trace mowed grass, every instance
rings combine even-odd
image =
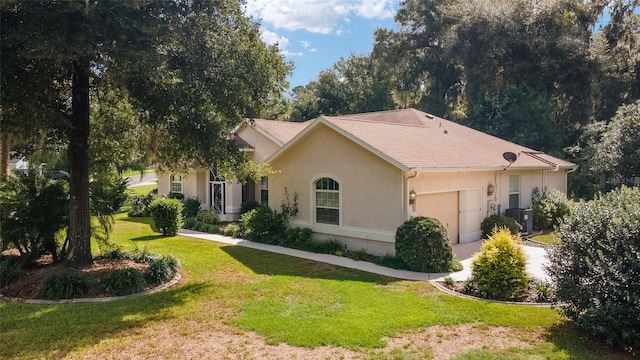
[[[532,240],[543,243],[550,244],[556,244],[558,243],[554,235],[554,231],[545,231],[545,232],[539,235],[533,236],[531,238]]]
[[[147,185],[143,185],[131,186],[127,188],[128,192],[132,195],[138,195],[142,196],[146,195],[150,192],[155,189],[157,189],[158,185],[156,184],[151,184]]]
[[[217,329],[219,322],[231,327],[234,332],[254,331],[272,344],[283,342],[291,345],[312,348],[324,345],[347,348],[360,352],[366,358],[386,344],[383,339],[434,325],[454,326],[464,324],[482,327],[501,326],[511,328],[517,333],[545,334],[533,347],[526,349],[513,349],[494,352],[481,346],[460,358],[470,359],[511,358],[601,359],[612,355],[599,353],[574,331],[554,309],[518,306],[463,299],[442,294],[425,282],[402,281],[359,271],[266,252],[180,236],[163,237],[150,231],[150,219],[128,219],[125,214],[117,214],[112,240],[127,249],[143,249],[176,256],[180,260],[186,280],[177,286],[156,294],[113,302],[86,304],[35,305],[0,302],[0,359],[82,357],[82,352],[107,350],[105,344],[130,343],[144,338],[145,330],[161,326],[171,328],[187,337],[198,327]],[[416,358],[409,350],[402,350],[402,358]]]

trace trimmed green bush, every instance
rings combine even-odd
[[[278,244],[284,238],[284,234],[286,227],[282,217],[278,213],[267,206],[261,206],[242,215],[240,221],[240,231],[243,236],[252,241],[270,244]]]
[[[311,228],[292,227],[285,230],[284,243],[283,241],[282,245],[290,247],[297,248],[310,241],[312,232]]]
[[[537,186],[532,192],[533,225],[536,230],[545,230],[555,228],[570,211],[572,202],[568,199],[565,193],[557,190],[547,190],[546,188],[541,191]]]
[[[395,243],[396,255],[410,270],[424,272],[446,272],[450,269],[453,259],[453,253],[451,243],[448,237],[447,230],[437,219],[419,216],[408,220],[397,229],[395,237]]]
[[[520,234],[520,227],[517,222],[513,219],[502,215],[495,214],[485,218],[481,224],[482,236],[483,239],[487,239],[493,232],[495,228],[501,228],[506,227],[512,235]]]
[[[214,209],[207,209],[209,210],[199,212],[197,213],[196,218],[197,220],[208,224],[215,225],[219,224],[220,220],[218,212]]]
[[[162,198],[154,200],[149,206],[149,210],[154,220],[154,231],[160,232],[166,236],[170,236],[175,235],[182,225],[182,204],[180,200],[174,199],[165,199]]]
[[[201,205],[199,200],[196,198],[187,198],[182,201],[183,205],[182,214],[183,218],[195,217],[199,214],[200,208]]]
[[[241,205],[240,214],[243,214],[257,208],[261,206],[261,204],[256,201],[251,201],[249,202],[243,202]]]
[[[472,276],[470,280],[471,287],[475,295],[489,299],[513,299],[522,295],[528,288],[530,279],[526,272],[526,256],[519,244],[523,241],[518,233],[514,235],[505,227],[495,229],[495,230],[483,244],[481,250],[474,258],[472,262]]]
[[[556,286],[556,295],[564,313],[580,327],[593,334],[604,338],[607,342],[629,348],[637,352],[640,347],[640,188],[629,189],[624,186],[611,192],[597,197],[593,201],[576,203],[571,212],[557,228],[556,235],[560,244],[551,248],[549,252],[550,264],[546,269]]]
[[[105,292],[113,296],[122,296],[142,292],[146,284],[143,274],[139,270],[132,268],[114,269],[104,282],[104,288]]]
[[[40,299],[51,300],[70,299],[76,297],[83,296],[91,286],[91,281],[86,275],[76,270],[71,269],[63,269],[44,278],[38,287],[36,297]]]
[[[167,196],[167,198],[172,199],[176,199],[181,201],[185,199],[185,198],[184,194],[176,192],[170,192]]]

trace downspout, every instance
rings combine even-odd
[[[409,220],[410,216],[410,212],[409,195],[410,191],[409,186],[409,180],[415,178],[419,175],[419,171],[414,171],[414,175],[408,176],[405,180],[405,194],[403,202],[405,206],[404,205],[405,212],[404,217],[404,221],[405,221]]]

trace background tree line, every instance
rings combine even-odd
[[[576,162],[581,168],[570,178],[570,191],[577,196],[591,198],[596,191],[604,188],[606,181],[616,176],[640,177],[637,167],[628,166],[639,158],[637,130],[622,131],[612,121],[627,122],[626,129],[637,129],[640,92],[640,21],[638,0],[542,0],[538,1],[524,0],[403,0],[395,17],[399,30],[381,29],[376,30],[374,50],[369,54],[340,59],[332,68],[322,71],[316,80],[293,89],[291,102],[279,107],[280,113],[267,116],[294,121],[306,121],[322,114],[335,115],[413,107],[456,121],[502,138]],[[605,154],[615,152],[620,160],[613,163],[604,159]],[[604,13],[608,21],[602,22]]]

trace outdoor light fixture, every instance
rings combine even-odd
[[[416,199],[417,195],[414,189],[411,189],[411,190],[409,194],[409,204],[412,205],[412,208],[415,213],[416,209]]]
[[[495,191],[495,187],[494,185],[490,183],[487,188],[487,194],[488,196],[492,196],[493,195]]]

